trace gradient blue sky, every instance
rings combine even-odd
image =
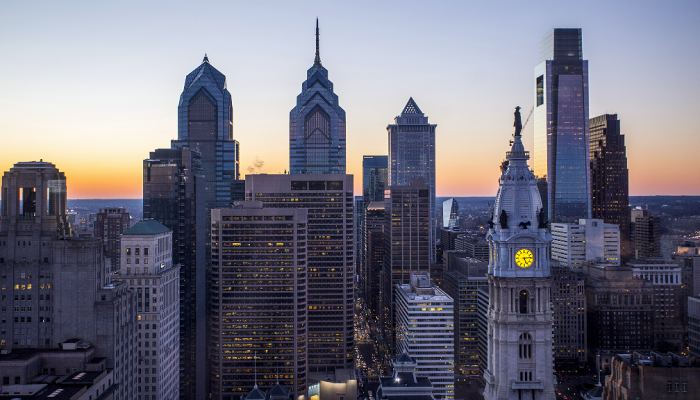
[[[512,112],[516,104],[524,108],[524,118],[533,105],[533,68],[539,61],[539,39],[554,27],[582,27],[584,59],[589,60],[590,116],[617,112],[626,138],[631,194],[700,194],[700,175],[696,171],[700,77],[700,2],[589,1],[525,2],[448,1],[324,2],[4,2],[0,3],[0,136],[0,171],[7,171],[14,162],[43,159],[54,163],[68,176],[69,198],[100,198],[141,197],[142,159],[177,136],[177,105],[186,74],[198,66],[206,52],[212,65],[227,76],[234,107],[234,136],[240,143],[243,174],[256,158],[265,162],[262,172],[275,173],[288,169],[288,116],[314,57],[314,17],[320,17],[321,57],[347,116],[348,172],[355,174],[356,188],[360,187],[362,154],[387,154],[386,127],[401,111],[410,96],[437,125],[437,195],[486,196],[496,195],[498,170],[512,132]],[[532,120],[524,130],[525,146],[532,151]]]

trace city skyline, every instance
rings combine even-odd
[[[510,7],[472,3],[444,3],[424,7],[421,3],[368,4],[353,8],[338,4],[303,3],[299,7],[221,4],[221,15],[231,15],[231,22],[195,33],[181,28],[190,16],[184,3],[162,10],[153,4],[140,7],[137,14],[130,5],[72,7],[47,3],[36,10],[22,4],[5,4],[0,30],[8,40],[0,48],[0,72],[8,79],[0,99],[0,128],[7,143],[0,151],[3,170],[9,170],[15,162],[44,160],[60,165],[70,183],[69,198],[140,198],[142,193],[142,160],[151,149],[166,147],[177,135],[177,104],[184,76],[198,66],[206,52],[213,66],[227,76],[234,107],[234,138],[241,143],[241,176],[259,160],[265,162],[255,172],[280,173],[288,169],[288,115],[314,54],[315,16],[319,16],[321,52],[347,116],[347,172],[355,175],[355,194],[360,194],[362,155],[387,155],[385,127],[411,96],[441,129],[436,138],[437,196],[492,196],[497,186],[497,166],[488,161],[502,158],[502,135],[512,129],[508,111],[517,105],[523,107],[523,121],[533,104],[532,66],[538,63],[540,38],[553,28],[583,28],[583,57],[590,62],[590,117],[615,112],[624,122],[622,134],[626,136],[631,195],[664,194],[700,194],[700,177],[673,172],[691,168],[693,130],[692,111],[698,100],[691,95],[700,91],[700,80],[690,78],[700,58],[700,50],[690,42],[700,31],[692,22],[700,6],[689,2],[635,4],[622,2],[607,5],[603,15],[594,4],[582,10],[547,2],[528,8],[516,2]],[[533,149],[533,120],[525,128],[523,139],[527,148]],[[110,152],[98,151],[107,144]],[[391,16],[392,24],[382,23]]]

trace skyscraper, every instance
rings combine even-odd
[[[428,119],[420,109],[411,97],[400,115],[395,118],[395,123],[387,126],[389,155],[389,186],[408,186],[414,178],[421,178],[429,188],[430,210],[429,216],[430,220],[429,240],[430,246],[430,261],[435,261],[435,243],[437,231],[437,220],[435,214],[435,136],[436,124],[429,124]]]
[[[369,244],[365,242],[371,235],[367,230],[367,226],[365,221],[366,215],[365,211],[371,202],[383,202],[385,188],[388,187],[388,156],[363,156],[363,157],[363,174],[362,178],[363,188],[363,193],[360,204],[356,206],[357,221],[356,230],[357,231],[355,247],[356,251],[356,267],[362,281],[360,287],[361,294],[368,305],[374,300],[376,307],[376,299],[369,298],[367,290],[369,283],[365,280],[373,273],[367,269],[372,267],[367,264],[368,258],[373,256],[366,254],[367,248]],[[381,235],[381,226],[379,226],[379,235]],[[381,264],[381,260],[379,260],[379,267]],[[375,245],[374,250],[378,249]]]
[[[172,231],[154,219],[140,221],[123,233],[120,239],[121,264],[114,269],[119,272],[119,278],[129,282],[129,286],[137,291],[138,330],[138,392],[152,400],[179,399],[180,370],[180,265],[172,264]]]
[[[585,261],[598,258],[611,265],[620,265],[620,232],[617,225],[605,223],[599,219],[580,219],[578,223],[551,223],[552,242],[551,251],[551,258],[569,267],[580,269]]]
[[[246,175],[246,201],[262,201],[264,208],[302,208],[308,210],[306,267],[308,272],[307,295],[308,321],[308,372],[322,372],[337,369],[354,369],[354,258],[353,254],[354,234],[354,221],[353,176],[344,174],[302,175]]]
[[[409,186],[389,186],[389,196],[385,199],[384,246],[384,258],[380,279],[379,310],[379,326],[385,343],[391,354],[395,354],[394,328],[395,324],[395,310],[394,287],[398,284],[408,284],[411,272],[429,271],[430,265],[430,189],[423,179],[418,178],[413,180]]]
[[[550,297],[552,287],[549,262],[549,252],[552,239],[547,229],[535,176],[528,166],[529,153],[524,150],[520,134],[520,113],[516,111],[515,125],[516,129],[511,150],[507,154],[508,165],[499,178],[500,185],[494,206],[494,213],[487,236],[491,251],[488,272],[490,303],[488,313],[488,355],[487,366],[484,376],[486,383],[484,394],[485,400],[527,398],[533,400],[555,400],[553,373],[553,320]]]
[[[455,198],[451,198],[444,201],[442,205],[442,224],[441,228],[453,228],[458,227],[458,216],[459,204]]]
[[[150,157],[143,161],[143,215],[145,219],[155,219],[173,231],[173,247],[172,256],[174,264],[180,264],[180,396],[184,399],[203,398],[206,394],[206,292],[206,232],[207,224],[205,206],[205,180],[201,173],[201,154],[191,149],[159,149],[150,153]]]
[[[232,208],[212,210],[212,277],[211,281],[212,309],[210,321],[212,328],[209,363],[212,371],[211,394],[213,400],[234,400],[258,386],[264,389],[272,388],[276,382],[292,390],[294,400],[307,399],[308,380],[307,335],[308,331],[307,308],[307,209],[271,208],[263,209],[263,202],[240,202]]]
[[[631,218],[634,230],[633,253],[635,259],[642,259],[650,257],[661,257],[660,234],[660,217],[652,215],[649,210],[635,210],[631,210]]]
[[[345,111],[339,106],[338,97],[333,91],[333,84],[328,78],[328,70],[321,65],[319,46],[319,31],[317,18],[316,25],[316,55],[313,65],[307,72],[307,80],[302,83],[302,91],[297,97],[297,104],[290,112],[290,174],[346,174],[346,122]]]
[[[365,247],[363,251],[364,256],[363,269],[364,294],[365,303],[372,318],[376,320],[378,318],[380,287],[380,277],[384,253],[384,245],[383,228],[385,220],[385,203],[377,201],[369,204],[365,210],[364,219],[364,234],[363,242]]]
[[[540,178],[546,178],[547,191],[548,219],[553,222],[572,222],[580,218],[590,218],[591,213],[590,196],[589,125],[588,62],[582,58],[582,38],[581,29],[554,29],[542,38],[540,52],[540,64],[535,67],[535,91],[534,134],[535,138],[534,165],[535,174]]]
[[[206,54],[201,64],[187,76],[178,107],[178,140],[172,141],[172,147],[193,149],[201,154],[201,171],[205,178],[205,186],[206,204],[208,209],[229,206],[234,196],[235,188],[234,181],[240,178],[239,167],[239,143],[233,139],[233,110],[230,92],[227,89],[226,77],[211,65]]]
[[[620,230],[621,256],[624,262],[632,256],[631,241],[631,223],[630,218],[628,173],[625,142],[625,137],[620,132],[620,122],[617,118],[617,114],[606,114],[590,119],[590,159],[591,181],[591,198],[592,218],[603,219],[606,223],[617,224]]]

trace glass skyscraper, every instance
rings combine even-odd
[[[435,136],[436,124],[429,124],[428,119],[420,109],[411,97],[400,115],[395,118],[395,123],[387,126],[389,155],[389,186],[409,186],[414,178],[421,178],[430,189],[430,261],[435,261],[435,241],[437,225],[435,199]],[[420,267],[428,269],[428,265]]]
[[[302,92],[297,97],[297,104],[290,112],[290,174],[346,174],[346,132],[345,111],[338,105],[338,97],[333,91],[333,84],[328,78],[328,71],[321,64],[319,49],[319,32],[317,19],[316,30],[316,57],[313,65],[307,72],[307,79],[302,85]]]
[[[535,67],[535,96],[534,129],[535,133],[534,172],[540,178],[546,178],[547,194],[546,199],[543,203],[548,205],[548,219],[553,222],[572,222],[582,218],[591,218],[590,191],[588,63],[582,56],[582,36],[581,29],[554,29],[541,40],[540,64]]]
[[[239,167],[239,143],[233,139],[233,110],[230,92],[227,89],[226,77],[211,65],[206,54],[201,64],[187,76],[178,107],[178,140],[172,141],[172,147],[190,148],[200,153],[202,173],[205,177],[207,209],[227,206],[231,203],[236,187],[234,181],[240,178]]]

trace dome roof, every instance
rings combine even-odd
[[[539,214],[542,207],[542,203],[537,186],[535,175],[529,167],[526,161],[530,158],[529,152],[525,151],[520,135],[515,135],[513,141],[511,151],[506,153],[507,166],[503,171],[499,181],[499,189],[494,206],[493,219],[494,229],[499,232],[508,229],[526,230],[532,233],[537,232]]]

